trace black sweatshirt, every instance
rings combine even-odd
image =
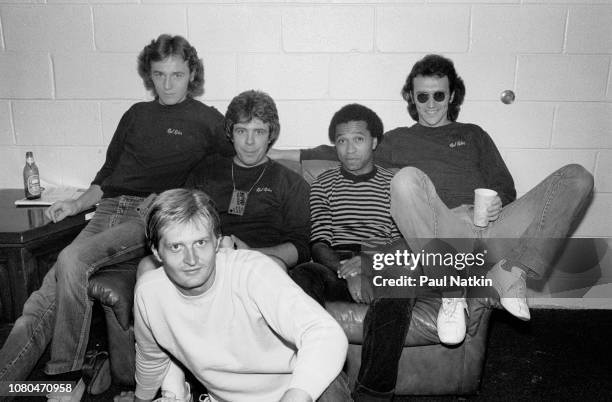
[[[135,103],[123,116],[107,149],[106,160],[91,184],[101,185],[104,199],[121,195],[146,196],[152,193],[158,193],[168,189],[181,187],[190,171],[203,157],[217,152],[227,155],[233,155],[233,148],[225,137],[223,129],[223,117],[217,110],[191,98],[178,104],[169,106],[162,105],[157,101]]]

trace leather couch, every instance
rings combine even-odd
[[[469,318],[466,338],[460,345],[449,347],[441,344],[437,336],[436,321],[441,299],[429,298],[418,300],[414,308],[400,363],[396,391],[397,395],[442,395],[447,394],[462,395],[474,393],[478,390],[484,363],[489,321],[492,309],[497,302],[489,298],[468,298],[468,314]],[[114,383],[127,386],[134,386],[135,355],[132,310],[135,279],[135,267],[139,261],[135,260],[102,269],[90,278],[89,295],[102,304],[106,319],[111,371]],[[326,309],[341,325],[349,340],[349,349],[345,368],[352,386],[359,370],[364,317],[368,306],[346,302],[331,302],[326,305]],[[320,173],[336,163],[327,161],[305,161],[301,164],[282,161],[285,165],[299,172],[309,183]]]

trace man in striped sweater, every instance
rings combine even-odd
[[[390,183],[393,176],[392,172],[373,163],[373,152],[383,138],[383,124],[375,112],[361,105],[351,104],[342,108],[333,116],[329,128],[329,140],[334,143],[341,165],[324,172],[312,183],[310,195],[311,229],[311,250],[313,262],[302,264],[290,271],[291,278],[307,293],[323,306],[326,301],[337,300],[371,304],[364,322],[364,336],[361,367],[353,395],[356,401],[391,399],[397,376],[397,364],[388,364],[399,359],[410,320],[414,297],[404,298],[374,299],[371,283],[366,272],[362,272],[362,258],[366,266],[367,257],[362,253],[362,249],[382,246],[403,241],[390,213]]]

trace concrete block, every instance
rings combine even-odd
[[[329,81],[329,56],[321,55],[289,55],[267,54],[243,54],[238,56],[237,74],[239,91],[251,89],[260,89],[269,93],[275,100],[308,99],[319,99],[327,96]]]
[[[281,101],[277,102],[278,111],[281,124],[281,133],[278,140],[274,146],[281,148],[306,148],[329,143],[327,132],[330,119],[335,111],[331,101],[319,101],[303,100],[301,101]]]
[[[235,3],[239,2],[242,3],[253,2],[253,3],[262,2],[259,0],[253,0],[249,1],[245,0],[212,0],[214,1],[208,0],[182,0],[179,2],[191,5],[199,4],[222,3]],[[135,0],[138,2],[145,4],[167,4],[173,0]],[[275,0],[278,1],[285,1],[283,0]]]
[[[46,187],[50,185],[61,185],[61,157],[54,147],[36,146],[11,146],[0,148],[0,168],[4,172],[0,177],[0,188],[23,188],[23,168],[25,164],[25,155],[27,151],[32,151],[37,165],[39,169],[41,184]]]
[[[0,101],[0,145],[14,145],[13,129],[11,121],[11,112],[10,105],[8,101]]]
[[[133,4],[138,3],[144,1],[138,0],[46,0],[46,3],[51,4],[71,3],[94,4],[128,4],[132,3]],[[164,0],[166,2],[168,1]]]
[[[0,177],[0,188],[23,188],[23,179],[22,175],[25,162],[25,150],[15,146],[2,146],[0,149],[0,169],[3,173]]]
[[[96,49],[111,52],[129,52],[136,55],[148,44],[162,33],[168,33],[172,35],[181,35],[187,38],[187,20],[185,7],[168,5],[160,6],[120,5],[108,5],[93,7]]]
[[[596,167],[594,175],[595,179],[595,187],[597,192],[603,192],[612,193],[612,150],[609,149],[600,151],[598,156],[597,161]]]
[[[509,169],[515,180],[515,186],[518,193],[526,193],[532,188],[556,170],[567,164],[574,163],[580,164],[593,173],[595,165],[596,151],[578,150],[537,150],[523,149],[521,150],[506,150],[504,153],[504,158]]]
[[[306,100],[302,101],[283,101],[277,102],[281,124],[281,134],[275,146],[281,148],[308,148],[323,144],[329,144],[328,131],[329,124],[334,113],[352,101],[340,101],[336,100],[328,101],[315,101]],[[366,101],[359,100],[358,103],[368,107],[377,113],[383,122],[385,132],[400,126],[408,126],[414,123],[408,115],[403,101]]]
[[[577,55],[573,56],[551,55],[525,55],[519,56],[517,79],[517,95],[526,100],[538,100],[595,101],[604,99],[610,61],[608,56]]]
[[[61,171],[62,185],[81,187],[87,188],[105,161],[106,147],[80,147],[76,148],[70,147],[61,147],[58,151],[62,160]]]
[[[447,56],[453,60],[458,74],[463,78],[466,88],[466,100],[493,100],[498,101],[503,90],[510,89],[514,89],[516,59],[514,55],[508,54],[478,54],[470,53],[468,54],[455,54]],[[407,75],[410,67],[408,67],[406,74]]]
[[[587,5],[592,4],[609,4],[609,0],[522,0],[523,3],[530,3],[553,4],[561,4],[569,3],[576,4],[583,4]]]
[[[499,102],[466,102],[462,108],[459,117],[460,122],[477,124],[483,128],[492,138],[498,148],[549,148],[552,129],[554,108],[553,104],[532,102],[517,102],[511,105],[506,105]]]
[[[123,115],[135,102],[133,101],[104,101],[100,103],[101,128],[102,132],[102,144],[107,146],[110,142],[115,132],[120,120]]]
[[[18,145],[100,145],[102,141],[100,118],[98,104],[94,102],[60,102],[38,101],[22,101],[13,103],[16,139]]]
[[[5,52],[0,54],[0,77],[2,77],[2,85],[0,85],[0,98],[26,99],[30,98],[41,99],[49,99],[53,96],[51,68],[51,63],[48,55],[40,53],[23,53]]]
[[[58,99],[151,99],[149,93],[145,91],[142,80],[136,72],[137,54],[70,53],[54,55],[54,60],[56,84],[56,95]]]
[[[64,6],[56,6],[3,6],[0,11],[2,17],[4,41],[7,49],[18,51],[84,51],[93,50],[93,35],[90,7],[76,5]]]
[[[4,36],[2,32],[3,30],[2,22],[0,18],[0,50],[5,50],[4,40]]]
[[[317,6],[315,7],[305,7],[285,8],[282,17],[282,32],[283,50],[290,52],[348,52],[352,51],[363,52],[371,51],[373,47],[374,27],[374,9],[370,7],[340,6],[333,7]]]
[[[610,212],[612,209],[612,194],[606,193],[595,193],[592,203],[589,206],[584,217],[575,231],[574,236],[579,237],[612,237],[612,215]]]
[[[376,4],[393,3],[397,4],[414,3],[423,3],[423,0],[362,0],[358,2],[351,0],[327,0],[327,2],[334,4],[344,4],[349,3],[353,4],[357,3],[364,4]],[[313,2],[310,0],[287,0],[287,2]],[[430,2],[433,0],[429,0]]]
[[[612,53],[612,7],[588,6],[590,7],[570,7],[567,34],[566,52],[570,53]]]
[[[457,6],[428,5],[429,6],[382,6],[376,9],[376,43],[377,49],[383,52],[463,52],[468,50],[469,41],[470,9],[469,5]]]
[[[606,100],[610,101],[611,99],[612,101],[612,63],[611,61],[608,78],[608,83],[606,93]]]
[[[230,53],[207,53],[203,54],[198,53],[203,60],[205,74],[204,99],[231,99],[243,89],[238,89],[236,85],[237,81],[237,73],[236,69],[237,59],[237,55]]]
[[[464,3],[481,4],[479,3],[488,4],[514,4],[519,3],[522,1],[520,0],[453,0],[452,3]],[[449,3],[449,1],[447,0],[428,0],[429,3]]]
[[[385,133],[399,127],[404,127],[411,126],[416,123],[409,115],[407,109],[407,103],[402,99],[398,100],[392,101],[364,101],[363,104],[376,112],[383,122]],[[338,109],[345,104],[345,102],[338,107]]]
[[[188,6],[188,15],[189,35],[197,49],[203,52],[258,52],[279,51],[281,47],[281,9],[274,7],[259,7],[244,5],[221,5],[217,6]]]
[[[472,14],[472,36],[471,51],[476,52],[505,53],[528,53],[532,52],[545,53],[559,53],[563,47],[566,13],[566,7],[540,6],[474,6]]]
[[[563,103],[558,106],[555,120],[553,136],[552,146],[556,148],[612,148],[612,104],[606,103]]]
[[[401,90],[412,65],[423,56],[418,54],[394,55],[374,54],[353,54],[349,55],[332,55],[330,70],[330,96],[335,99],[344,99],[353,101],[361,99],[382,100],[402,100]]]

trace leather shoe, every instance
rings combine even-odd
[[[507,311],[519,319],[527,321],[530,320],[530,314],[526,299],[526,287],[525,272],[520,268],[513,266],[508,270],[503,267],[505,260],[500,260],[487,274],[487,278],[492,280],[493,285],[500,297],[500,302]]]
[[[86,353],[84,364],[82,368],[83,378],[87,386],[87,392],[92,395],[98,395],[106,391],[110,386],[112,381],[111,377],[109,361],[109,354],[105,351],[91,350]]]

